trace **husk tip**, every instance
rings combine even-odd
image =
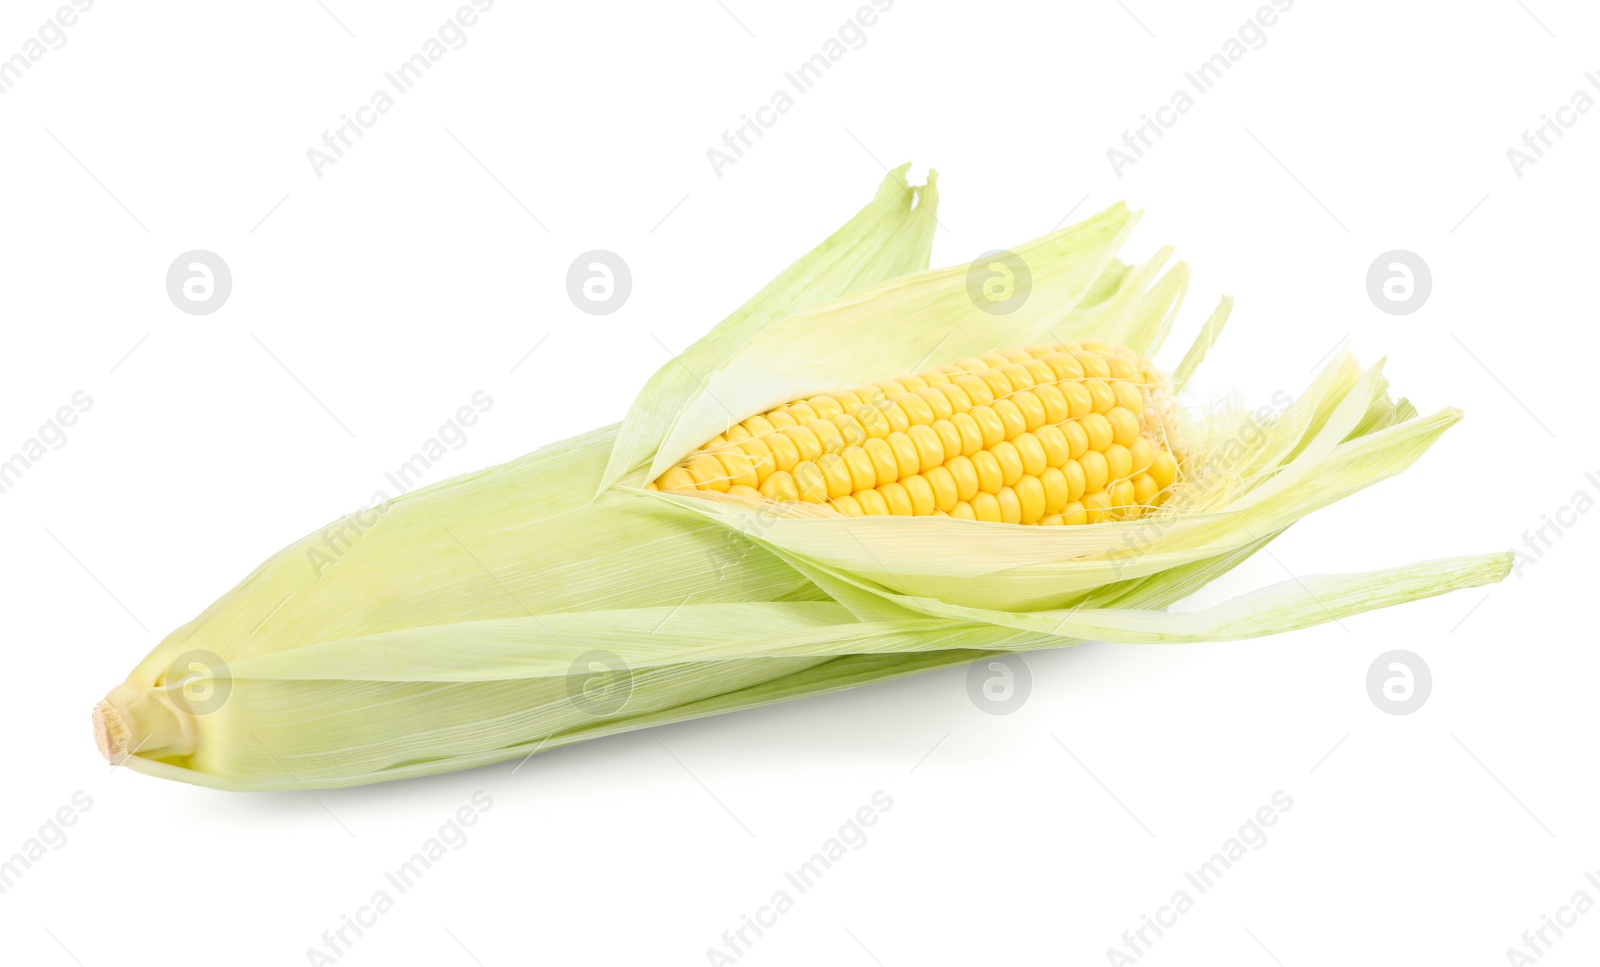
[[[102,700],[95,704],[92,716],[96,744],[101,755],[114,765],[119,764],[127,755],[129,744],[130,732],[118,709],[108,701]]]

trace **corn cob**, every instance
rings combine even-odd
[[[160,777],[237,790],[341,786],[411,777],[511,760],[599,736],[801,697],[1010,652],[1096,640],[1145,643],[1222,640],[1277,633],[1505,577],[1508,554],[1453,558],[1358,575],[1306,576],[1197,612],[1165,609],[1239,563],[1306,514],[1409,467],[1461,414],[1449,408],[1427,417],[1389,395],[1382,373],[1341,354],[1244,449],[1226,419],[1190,420],[1176,400],[1219,334],[1232,303],[1224,298],[1170,377],[1153,364],[1188,283],[1182,262],[1163,272],[1167,251],[1138,266],[1114,258],[1136,217],[1120,205],[1015,250],[1031,267],[1032,297],[1006,315],[987,314],[970,299],[964,266],[926,271],[938,192],[908,185],[901,167],[856,217],[652,377],[622,423],[547,447],[518,460],[403,495],[324,577],[306,563],[322,542],[316,532],[280,551],[225,596],[159,643],[94,710],[97,742],[110,760]],[[587,690],[598,656],[605,675],[624,684],[619,701],[595,701]],[[887,381],[882,373],[915,370],[941,350],[954,363]]]
[[[917,374],[797,400],[737,423],[648,485],[646,489],[714,491],[749,500],[814,503],[843,515],[951,516],[959,519],[1030,525],[1069,525],[1136,518],[1159,505],[1175,481],[1182,448],[1169,390],[1154,366],[1129,349],[1091,340],[1083,343],[1056,343],[966,359]]]

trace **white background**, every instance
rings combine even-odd
[[[1296,3],[1145,157],[1116,177],[1105,153],[1249,19],[1255,2],[899,3],[737,163],[715,175],[705,153],[853,16],[855,0],[798,5],[736,0],[590,5],[500,3],[337,164],[315,175],[305,153],[446,22],[454,2],[284,4],[95,4],[0,100],[0,310],[4,319],[0,452],[10,454],[80,388],[95,401],[67,438],[0,498],[8,662],[0,857],[18,849],[80,790],[92,800],[65,838],[0,897],[0,961],[27,965],[298,964],[478,789],[494,798],[463,849],[448,856],[339,962],[355,964],[700,964],[878,789],[894,798],[863,848],[846,857],[738,962],[756,964],[1098,963],[1279,789],[1294,799],[1261,849],[1250,853],[1143,957],[1148,964],[1494,964],[1581,889],[1600,902],[1596,830],[1593,579],[1600,515],[1590,514],[1507,582],[1268,640],[1186,647],[1083,647],[1031,656],[1032,698],[1006,717],[974,707],[961,668],[760,711],[601,740],[507,767],[344,791],[231,795],[110,770],[93,751],[87,713],[147,650],[285,542],[355,507],[479,388],[495,406],[429,476],[439,480],[618,419],[651,372],[856,211],[889,167],[909,159],[942,172],[935,264],[962,263],[1123,199],[1147,211],[1126,256],[1174,243],[1196,271],[1176,351],[1222,292],[1240,304],[1201,378],[1203,393],[1296,391],[1343,337],[1425,411],[1458,404],[1469,414],[1414,470],[1304,521],[1207,597],[1308,574],[1509,548],[1595,483],[1593,238],[1600,111],[1588,113],[1518,178],[1505,152],[1600,70],[1600,11],[1573,2]],[[212,316],[180,314],[163,288],[168,265],[189,249],[216,251],[233,269],[232,298]],[[1432,267],[1432,298],[1410,316],[1379,312],[1364,286],[1369,263],[1391,248],[1415,251]],[[1433,670],[1432,697],[1413,715],[1386,715],[1366,694],[1367,666],[1393,647],[1416,651]],[[576,254],[615,250],[633,269],[632,298],[603,318],[577,311],[563,281]],[[0,10],[0,57],[20,51],[55,5],[17,0]],[[1580,964],[1600,956],[1600,911],[1588,912],[1541,963]]]

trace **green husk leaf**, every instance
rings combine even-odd
[[[781,319],[898,277],[927,269],[938,205],[937,172],[929,171],[927,185],[913,188],[906,179],[909,163],[889,172],[874,199],[844,226],[778,276],[739,309],[657,371],[637,397],[620,429],[615,447],[599,486],[605,490],[650,458],[677,415],[704,391],[709,378],[754,336]]]

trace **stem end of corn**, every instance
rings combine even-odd
[[[97,748],[112,765],[119,765],[132,755],[139,754],[151,759],[193,754],[195,747],[194,716],[174,705],[163,689],[151,689],[124,683],[96,704],[92,715]]]
[[[101,754],[112,764],[116,764],[126,757],[129,746],[129,731],[116,707],[107,701],[103,700],[96,704],[93,713],[93,720],[96,744]]]

